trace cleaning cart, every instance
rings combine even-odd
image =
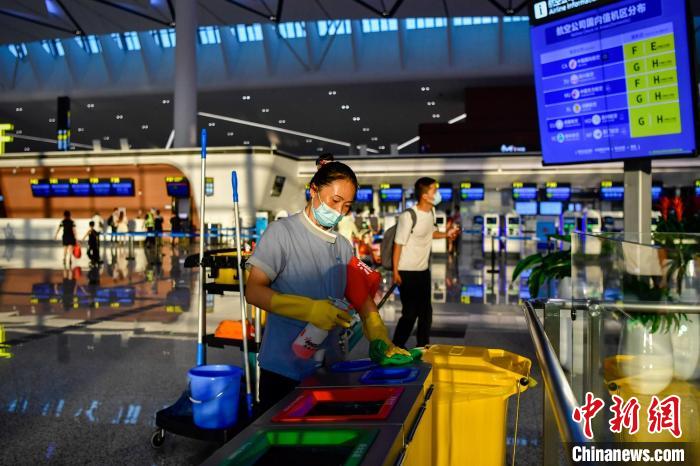
[[[204,221],[205,217],[206,130],[202,129],[201,138],[201,203],[199,253],[187,258],[185,267],[199,267],[200,298],[198,302],[197,366],[190,370],[188,387],[174,404],[156,413],[156,428],[151,436],[151,445],[155,448],[163,446],[167,432],[191,438],[221,443],[227,442],[246,427],[252,420],[252,410],[253,398],[249,351],[257,352],[261,337],[260,311],[256,310],[256,325],[253,340],[249,334],[247,305],[245,301],[243,268],[246,258],[241,245],[237,174],[232,171],[232,181],[235,227],[235,249],[205,251]],[[227,292],[239,293],[241,314],[241,339],[229,339],[206,334],[206,294],[223,294]],[[243,352],[244,370],[232,366],[216,365],[206,366],[206,346],[220,347],[229,346],[239,346]],[[259,368],[256,372],[259,378]]]

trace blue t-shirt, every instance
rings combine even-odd
[[[346,284],[346,267],[353,255],[353,249],[348,240],[334,233],[326,231],[313,224],[304,211],[271,223],[257,245],[254,253],[247,263],[247,267],[255,266],[265,273],[270,280],[272,289],[280,293],[304,296],[312,299],[343,298]],[[316,371],[316,364],[313,358],[305,359],[298,358],[292,350],[292,343],[308,323],[269,312],[259,356],[259,367],[295,380],[300,380]],[[336,328],[329,335],[323,345],[327,355],[338,355],[340,351],[338,344],[340,329]]]

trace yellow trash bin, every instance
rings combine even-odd
[[[433,376],[434,392],[432,398],[432,466],[454,466],[470,464],[483,466],[494,465],[502,466],[505,462],[508,397],[526,390],[528,383],[521,380],[529,380],[531,360],[504,350],[474,347],[435,345],[427,348],[422,360],[433,365]]]

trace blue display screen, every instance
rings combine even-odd
[[[700,180],[696,180],[695,183],[695,195],[696,197],[700,197]]]
[[[463,285],[461,291],[461,297],[480,298],[484,297],[484,285]]]
[[[652,186],[651,190],[652,194],[652,202],[658,202],[661,198],[663,195],[663,185],[660,183],[653,183]]]
[[[371,186],[360,186],[357,191],[355,201],[359,203],[371,203],[373,196],[373,190]]]
[[[531,28],[531,44],[542,149],[544,164],[558,164],[691,154],[696,150],[693,94],[696,90],[692,79],[685,0],[627,0],[612,3],[540,25]]]
[[[39,180],[34,179],[30,181],[33,197],[52,197],[103,197],[114,196],[121,197],[134,196],[134,181],[131,179],[122,179],[118,178],[108,179],[93,178],[89,179],[81,179],[74,178],[70,179],[53,179],[49,180],[45,179]]]
[[[516,212],[520,215],[533,215],[531,216],[537,215],[538,211],[538,202],[533,202],[527,201],[529,202],[515,202],[515,208]]]
[[[539,203],[539,214],[545,216],[543,215],[554,216],[559,216],[563,210],[563,206],[562,202],[543,201]]]
[[[461,183],[460,188],[460,197],[462,201],[479,201],[484,200],[484,185],[480,183]]]
[[[605,182],[601,182],[600,195],[600,199],[604,201],[624,201],[624,184],[620,182]]]
[[[401,187],[390,187],[388,188],[384,188],[380,189],[380,200],[383,202],[400,202],[402,198],[403,190]]]
[[[189,185],[188,181],[184,180],[182,181],[170,182],[166,182],[167,195],[171,197],[178,198],[189,198]]]
[[[531,201],[537,199],[537,185],[534,183],[526,183],[514,182],[512,189],[512,196],[514,200],[521,201]]]
[[[442,201],[443,202],[448,202],[452,201],[453,197],[453,189],[451,185],[443,185],[438,188],[439,191],[441,195]]]
[[[567,183],[547,183],[545,190],[545,196],[548,201],[560,201],[565,202],[570,200],[571,196],[571,185]]]

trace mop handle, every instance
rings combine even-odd
[[[238,187],[237,174],[235,170],[231,172],[231,178],[233,194],[233,202],[236,203],[238,202]]]
[[[398,284],[394,283],[385,294],[377,306],[377,309],[381,309],[381,308],[385,303],[393,292],[397,286],[397,285]]]
[[[206,165],[207,143],[207,131],[203,128],[201,131],[201,137],[200,141],[201,147],[201,191],[200,228],[199,255],[199,279],[200,293],[198,305],[198,328],[197,351],[197,365],[204,365],[206,362],[206,357],[204,345],[204,337],[206,330],[206,321],[204,301],[205,299],[205,288],[204,290],[205,275],[202,263],[204,252],[204,233],[203,235],[205,212],[205,190],[204,186]]]
[[[238,257],[237,264],[241,312],[242,330],[243,358],[244,370],[246,382],[246,398],[248,407],[249,415],[252,415],[252,397],[250,369],[248,359],[249,350],[248,352],[247,317],[247,312],[244,291],[244,279],[242,267],[243,254],[241,242],[240,228],[238,187],[237,172],[234,170],[231,175],[234,208],[235,236],[235,240]]]

